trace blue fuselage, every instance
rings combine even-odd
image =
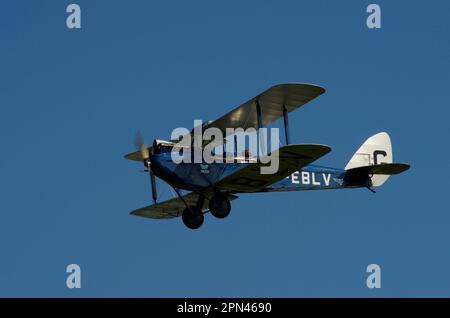
[[[252,163],[244,162],[200,164],[201,163],[176,163],[172,160],[170,152],[155,154],[152,158],[152,170],[161,179],[178,188],[193,191],[200,191],[207,188],[214,187],[214,184]],[[345,170],[319,166],[315,165],[308,165],[286,177],[258,191],[258,192],[277,191],[295,191],[304,190],[331,189],[366,186],[364,184],[354,185],[347,185],[344,179],[346,172]]]

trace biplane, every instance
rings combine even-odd
[[[290,139],[288,114],[297,109],[324,93],[325,89],[319,86],[308,84],[288,83],[273,86],[217,119],[203,124],[203,129],[214,127],[223,132],[224,138],[223,143],[227,143],[227,128],[234,127],[260,129],[282,118],[284,123],[285,145],[271,152],[279,157],[279,166],[277,172],[272,174],[260,174],[260,167],[264,165],[258,156],[250,158],[248,152],[243,156],[234,151],[234,160],[220,163],[174,163],[171,154],[176,141],[172,140],[166,141],[155,139],[151,147],[146,146],[141,137],[137,138],[137,151],[125,155],[126,159],[142,162],[150,176],[151,189],[153,204],[133,211],[132,215],[155,219],[168,219],[181,217],[184,224],[191,229],[198,229],[204,223],[204,215],[208,212],[217,218],[223,219],[229,215],[231,208],[231,201],[246,193],[258,193],[292,191],[355,188],[366,188],[373,192],[375,187],[381,186],[391,176],[407,170],[410,166],[404,163],[394,163],[390,136],[384,131],[369,137],[354,154],[343,169],[326,167],[312,164],[331,151],[331,147],[320,144],[292,144]],[[156,177],[162,180],[175,190],[176,197],[163,202],[157,202]]]

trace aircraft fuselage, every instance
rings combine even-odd
[[[224,178],[253,163],[245,162],[221,163],[178,163],[173,162],[170,153],[162,153],[154,156],[152,160],[152,170],[161,179],[178,188],[193,191],[211,187]],[[364,184],[354,185],[350,185],[345,182],[345,170],[314,165],[308,165],[295,172],[283,179],[273,184],[258,191],[259,192],[312,190],[325,189],[331,189],[367,186]]]

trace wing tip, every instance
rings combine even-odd
[[[318,96],[326,92],[326,90],[323,86],[311,83],[297,82],[284,82],[286,83],[281,83],[273,85],[270,89],[277,87],[286,86],[303,86],[305,87],[317,89],[319,92],[317,96]]]
[[[399,166],[400,170],[399,168],[400,171],[398,172],[400,173],[404,172],[410,169],[411,167],[411,165],[407,163],[394,163]]]

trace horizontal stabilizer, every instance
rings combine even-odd
[[[405,171],[409,169],[410,165],[403,163],[384,163],[376,165],[365,166],[354,168],[347,170],[347,174],[370,175],[380,174],[381,175],[395,175]]]
[[[375,183],[373,179],[377,176],[383,177],[385,175],[386,179],[391,175],[395,175],[405,171],[411,167],[407,164],[401,163],[380,163],[382,164],[364,166],[353,168],[347,170],[345,175],[344,180],[347,186],[379,186],[379,184]]]

